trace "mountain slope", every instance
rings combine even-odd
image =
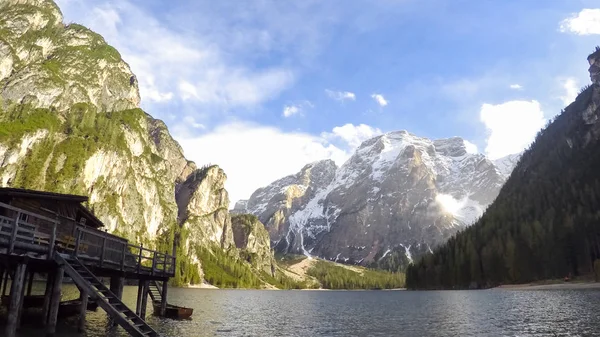
[[[0,186],[7,186],[86,195],[90,197],[88,206],[104,223],[109,231],[162,251],[171,252],[173,239],[178,236],[176,284],[200,283],[207,267],[202,260],[219,257],[221,263],[247,269],[251,275],[260,273],[241,258],[233,240],[227,192],[223,187],[226,177],[223,171],[216,166],[199,169],[184,157],[181,147],[170,135],[164,123],[151,117],[139,108],[140,97],[136,77],[115,49],[108,45],[101,36],[78,24],[63,25],[60,9],[51,0],[5,0],[0,2]],[[260,254],[271,254],[269,243],[261,241],[252,248]],[[255,287],[265,282],[254,282]]]
[[[442,243],[455,232],[472,223],[494,199],[510,171],[510,159],[500,168],[481,154],[468,153],[464,140],[457,137],[448,139],[432,140],[415,136],[405,131],[396,131],[365,141],[345,164],[338,169],[332,161],[323,161],[307,165],[298,174],[286,177],[256,191],[249,200],[240,202],[233,211],[253,213],[267,226],[275,249],[281,252],[299,253],[342,262],[375,265],[395,270],[407,264],[414,255],[421,254]]]
[[[588,56],[592,85],[584,89],[577,97],[555,120],[539,133],[535,141],[524,154],[495,201],[476,224],[457,235],[431,255],[427,255],[407,271],[407,283],[410,288],[452,288],[487,287],[505,283],[516,283],[592,273],[595,261],[600,260],[600,211],[600,150],[600,78],[600,50]]]

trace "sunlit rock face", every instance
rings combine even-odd
[[[246,203],[237,207],[256,215],[266,225],[275,249],[284,252],[301,253],[349,263],[370,264],[384,258],[391,252],[401,252],[407,260],[432,248],[448,239],[455,232],[474,222],[494,199],[518,159],[518,155],[491,161],[485,155],[471,152],[462,138],[432,140],[416,136],[406,131],[388,133],[365,141],[348,161],[338,168],[331,162],[320,162],[309,165],[297,174],[283,178],[255,192]],[[318,180],[306,172],[318,173]]]

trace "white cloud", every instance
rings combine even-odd
[[[577,97],[578,89],[577,82],[575,78],[568,78],[563,80],[562,86],[564,90],[564,95],[563,95],[559,97],[565,105],[571,104],[575,99]]]
[[[362,142],[366,140],[374,137],[383,133],[381,130],[370,126],[365,124],[354,125],[349,123],[342,126],[334,127],[331,132],[326,132],[322,133],[322,137],[329,140],[334,140],[338,139],[344,142],[352,149],[357,148]]]
[[[269,184],[275,180],[298,171],[308,163],[324,159],[333,159],[339,166],[349,157],[350,153],[337,147],[322,137],[296,132],[285,132],[276,128],[241,122],[235,122],[219,126],[210,132],[200,136],[182,135],[176,135],[176,139],[180,142],[188,159],[193,160],[199,165],[210,163],[216,163],[224,170],[228,177],[226,187],[230,195],[231,205],[239,199],[246,199],[258,188]]]
[[[469,141],[465,140],[463,140],[467,153],[472,154],[476,154],[479,152],[478,149],[477,145]]]
[[[508,87],[510,87],[510,89],[519,90],[523,89],[523,86],[519,84],[512,84]]]
[[[561,22],[560,27],[560,32],[569,32],[574,33],[580,35],[595,35],[600,34],[600,9],[596,8],[597,9],[584,9]]]
[[[507,155],[520,152],[530,145],[537,133],[545,124],[544,114],[538,101],[533,100],[531,101],[509,101],[498,105],[484,104],[481,108],[480,115],[480,119],[484,124],[488,131],[487,145],[485,151],[490,159],[495,159],[503,157]]]
[[[383,95],[375,93],[370,96],[382,107],[383,107],[387,106],[389,102],[385,99]]]
[[[126,0],[115,2],[87,1],[69,1],[61,0],[60,4],[67,21],[76,21],[84,24],[102,35],[112,45],[116,47],[137,76],[143,103],[160,102],[167,102],[175,99],[184,100],[211,108],[218,107],[247,107],[259,104],[275,97],[291,86],[296,76],[289,66],[272,65],[265,67],[257,67],[251,62],[244,62],[238,54],[230,50],[230,42],[220,35],[221,27],[211,27],[203,34],[191,29],[176,29],[181,27],[177,25],[173,26],[164,21],[159,20],[151,13],[144,10],[135,3]],[[197,19],[193,21],[181,21],[180,24],[186,27],[193,24]],[[248,28],[248,35],[257,32],[255,28]],[[216,112],[222,109],[211,109]]]
[[[292,105],[286,105],[284,107],[282,115],[285,117],[289,117],[294,115],[300,113],[300,109],[298,106]]]
[[[348,100],[355,101],[356,97],[355,93],[346,91],[335,91],[327,89],[325,89],[326,94],[331,98],[335,100],[343,102],[343,101]]]

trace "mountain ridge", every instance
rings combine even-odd
[[[258,216],[268,229],[273,245],[277,251],[314,255],[331,260],[369,265],[379,261],[393,251],[399,252],[405,262],[441,243],[454,232],[475,220],[495,197],[507,176],[510,165],[519,155],[514,155],[500,168],[482,154],[470,153],[464,140],[459,137],[434,140],[418,137],[402,129],[386,133],[363,142],[345,164],[338,168],[332,161],[320,161],[306,165],[299,173],[282,178],[254,192],[249,200],[242,200],[234,208],[233,212],[248,212]],[[350,229],[351,236],[338,232]],[[473,184],[470,179],[473,174],[478,174]],[[417,229],[422,227],[427,231],[422,233]],[[380,204],[385,204],[386,212]],[[366,241],[361,236],[370,237]],[[419,215],[412,219],[415,212]]]

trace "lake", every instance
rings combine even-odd
[[[600,320],[598,314],[600,306],[600,290],[588,290],[513,291],[505,290],[412,292],[408,291],[287,291],[185,289],[169,289],[169,302],[194,308],[193,320],[177,321],[149,316],[148,321],[155,329],[166,336],[181,337],[216,336],[296,336],[301,337],[324,336],[517,336],[600,336]],[[107,315],[99,309],[88,313],[88,326],[84,336],[128,336],[121,328],[107,328]],[[74,321],[61,321],[58,327],[58,337],[78,336]],[[136,287],[124,287],[124,301],[133,308],[135,303]],[[20,337],[41,335],[42,330],[23,328],[19,333]],[[75,296],[75,290],[66,286],[65,295]],[[152,312],[150,305],[147,311]]]

